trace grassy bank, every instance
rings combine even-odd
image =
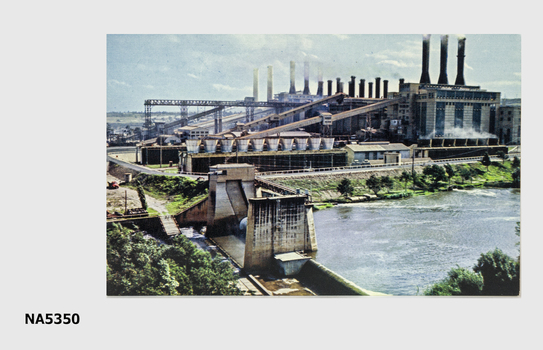
[[[294,177],[273,179],[274,182],[294,188],[308,189],[313,197],[313,201],[320,204],[315,208],[320,209],[326,208],[323,203],[341,203],[377,199],[397,199],[412,196],[427,195],[439,191],[445,191],[453,188],[464,189],[483,187],[510,188],[515,186],[513,175],[518,168],[512,165],[512,161],[508,160],[504,162],[493,162],[487,167],[479,163],[452,165],[452,176],[446,175],[436,181],[434,176],[425,173],[424,168],[419,168],[415,171],[416,177],[409,176],[401,178],[403,170],[396,170],[384,172],[360,172],[348,174],[334,175]],[[387,186],[382,184],[376,192],[369,187],[367,182],[371,175],[379,179],[386,176],[390,179]],[[343,196],[338,190],[338,186],[344,178],[349,180],[353,191],[347,196]],[[411,175],[410,169],[406,174]]]
[[[207,196],[208,192],[208,181],[198,181],[184,177],[176,177],[161,175],[154,175],[140,174],[127,186],[136,190],[137,182],[141,183],[146,195],[158,199],[167,201],[166,208],[169,214],[176,214],[192,205]]]

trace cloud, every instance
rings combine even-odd
[[[340,34],[332,34],[336,37],[341,40],[345,40],[349,39],[349,36],[348,35]]]
[[[393,60],[384,60],[377,63],[379,64],[383,64],[392,65],[398,67],[406,67],[410,66],[408,65],[404,62]]]
[[[109,81],[108,79],[108,84],[112,86],[123,86],[130,87],[130,85],[124,82],[119,81],[114,79],[110,79]]]
[[[191,73],[188,73],[187,75],[192,78],[196,79],[200,79],[201,78]]]
[[[245,89],[235,88],[228,85],[218,84],[212,84],[213,88],[220,91],[243,91],[247,89]]]
[[[382,53],[370,53],[372,54],[367,54],[364,56],[378,59],[385,60],[389,58],[390,57],[386,54]]]
[[[521,85],[521,81],[513,81],[507,80],[503,80],[501,81],[496,81],[486,82],[485,85],[489,85],[502,86],[519,86]]]
[[[474,70],[474,68],[472,68],[472,67],[468,65],[464,62],[465,69],[466,68],[472,70]]]
[[[156,88],[152,85],[143,85],[144,88],[151,89],[153,89]]]

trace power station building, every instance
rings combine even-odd
[[[399,84],[399,92],[392,95],[396,97],[405,97],[406,102],[396,106],[399,126],[396,132],[405,139],[415,143],[421,139],[446,138],[496,138],[497,113],[500,105],[500,93],[486,91],[477,86],[470,86],[465,84],[464,76],[465,38],[459,38],[458,43],[457,75],[454,85],[448,83],[447,70],[448,35],[441,36],[441,55],[440,74],[437,84],[430,83],[429,68],[430,35],[423,37],[422,75],[419,83],[406,83],[401,78]]]

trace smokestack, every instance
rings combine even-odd
[[[368,82],[368,97],[371,98],[372,98],[373,93],[372,88],[373,90],[373,82]]]
[[[376,77],[375,80],[375,96],[376,98],[380,98],[380,77]]]
[[[349,83],[349,96],[354,98],[355,96],[355,76],[351,76],[351,81]]]
[[[318,86],[317,95],[319,96],[323,96],[323,85],[322,74],[322,70],[320,66],[318,68]]]
[[[267,100],[269,101],[273,99],[273,70],[272,66],[268,66],[268,71],[267,90]]]
[[[295,83],[295,63],[294,61],[290,61],[290,81],[291,81],[290,85],[290,89],[289,94],[296,94]]]
[[[447,69],[448,44],[448,35],[442,35],[441,38],[441,48],[440,69],[440,73],[438,81],[438,84],[448,84]]]
[[[329,80],[327,81],[328,85],[328,96],[331,96],[332,94],[332,87],[333,81],[331,80]]]
[[[428,33],[427,35],[423,35],[423,42],[422,63],[422,74],[420,80],[420,84],[426,84],[424,83],[430,84],[429,67],[429,62],[430,40],[430,36]]]
[[[383,80],[383,98],[387,99],[388,97],[388,80]]]
[[[359,90],[359,95],[361,98],[365,97],[365,79],[360,79]]]
[[[465,85],[464,76],[464,68],[465,46],[465,42],[466,38],[464,37],[459,37],[458,40],[458,45],[457,66],[457,75],[455,83],[455,85]]]
[[[303,93],[304,95],[308,95],[310,94],[309,85],[309,62],[305,61],[307,62],[304,62],[304,88]]]
[[[341,82],[340,83],[341,79],[339,77],[337,78],[336,79],[336,93],[341,92],[341,86],[340,88]]]
[[[253,93],[254,101],[258,101],[258,69],[254,69],[254,76],[253,89]]]

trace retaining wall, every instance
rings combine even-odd
[[[318,295],[332,295],[336,296],[341,295],[359,295],[363,296],[378,295],[386,295],[382,293],[373,292],[362,289],[346,279],[317,262],[313,260],[309,260],[305,264],[300,272],[296,277],[299,281],[313,291]]]

